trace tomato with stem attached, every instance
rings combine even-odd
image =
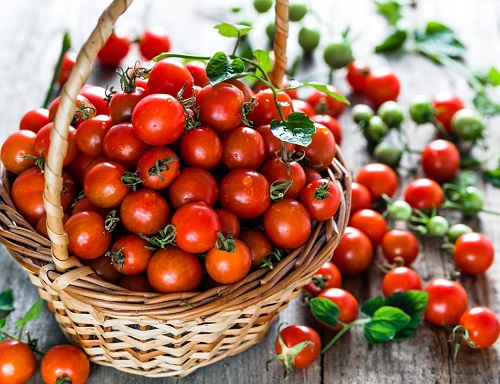
[[[284,195],[285,197],[294,198],[298,198],[303,191],[306,181],[305,173],[303,168],[297,161],[291,161],[286,163],[279,157],[275,157],[266,161],[261,170],[262,173],[271,184],[280,180],[292,182],[290,186],[286,191]]]
[[[342,282],[342,277],[340,272],[338,268],[331,262],[327,260],[314,274],[311,283],[307,284],[301,288],[314,296],[316,296],[326,289],[333,288],[341,288]]]
[[[49,349],[42,359],[40,367],[40,371],[42,378],[46,384],[52,384],[57,383],[65,378],[68,383],[68,379],[73,384],[84,384],[87,380],[90,373],[90,366],[89,359],[81,349],[73,345],[62,344],[64,345],[58,345]]]
[[[500,333],[500,323],[498,318],[492,310],[483,306],[477,306],[469,309],[462,314],[459,321],[459,326],[463,327],[466,331],[466,335],[463,339],[463,341],[473,348],[486,349],[493,345],[499,337]]]
[[[1,150],[1,159],[2,163],[6,169],[15,174],[19,174],[34,165],[36,160],[35,143],[36,134],[32,131],[28,130],[19,130],[10,134],[2,145]]]
[[[122,237],[115,241],[109,253],[110,259],[114,268],[121,273],[127,275],[136,275],[145,271],[154,252],[154,251],[150,249],[150,243],[136,234],[130,234]]]
[[[153,147],[144,152],[137,163],[137,176],[139,180],[142,180],[142,185],[151,189],[160,190],[169,186],[180,173],[180,160],[176,154],[170,149],[167,147],[156,146],[158,147]]]
[[[253,123],[253,127],[257,127],[270,124],[272,120],[276,119],[280,121],[282,120],[275,102],[273,93],[271,89],[267,88],[260,91],[255,95],[255,103],[257,103],[251,113],[247,115],[247,119]],[[277,101],[280,105],[282,114],[285,119],[293,112],[291,97],[285,92],[279,92],[276,97]]]
[[[300,195],[300,201],[307,210],[313,220],[324,221],[333,217],[340,207],[340,192],[335,183],[328,179],[314,180],[304,188]]]
[[[336,154],[336,145],[335,138],[332,132],[322,124],[315,123],[316,130],[311,139],[311,143],[307,146],[297,146],[297,151],[303,151],[308,162],[308,166],[314,168],[320,172],[326,170],[331,164]]]
[[[420,247],[418,240],[413,233],[405,229],[396,228],[389,231],[383,236],[381,244],[382,252],[389,263],[394,263],[401,259],[404,263],[405,266],[410,265],[417,257],[419,253]]]
[[[274,246],[264,232],[256,229],[248,228],[244,228],[239,234],[238,238],[246,244],[250,251],[252,259],[252,269],[255,270],[261,267],[262,262],[264,258],[270,254],[274,250]]]
[[[358,313],[359,308],[358,303],[356,299],[351,293],[346,290],[339,288],[330,288],[321,292],[317,297],[318,298],[328,299],[337,305],[340,311],[337,318],[340,323],[332,327],[324,323],[320,322],[322,326],[328,329],[336,331],[341,330],[345,324],[349,324],[356,320]]]
[[[111,242],[111,234],[105,230],[105,220],[102,216],[95,212],[88,211],[84,211],[73,215],[68,219],[64,225],[65,231],[68,237],[68,249],[70,253],[82,259],[94,259],[105,254]]]
[[[244,278],[250,270],[252,265],[252,258],[250,250],[244,242],[238,239],[233,239],[232,236],[226,238],[220,233],[219,239],[215,246],[207,252],[205,260],[205,265],[208,275],[215,281],[221,284],[232,284]]]
[[[130,192],[130,188],[122,183],[122,176],[127,170],[124,166],[115,162],[105,161],[95,165],[89,169],[84,178],[84,191],[85,195],[94,206],[102,208],[111,208],[116,207],[121,204],[126,195]]]
[[[321,115],[325,114],[330,115],[336,118],[342,114],[345,109],[346,104],[327,94],[319,90],[314,89],[311,93],[305,100],[313,107],[316,114]],[[340,94],[338,89],[331,85],[326,85],[330,92],[334,92]]]

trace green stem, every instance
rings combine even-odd
[[[22,334],[20,333],[21,334],[17,337],[3,330],[0,330],[0,334],[1,334],[6,337],[6,338],[23,342],[22,339]],[[43,354],[45,353],[36,348],[33,348],[33,351],[41,356],[45,355]]]
[[[55,84],[62,65],[63,59],[66,53],[71,47],[71,37],[68,31],[66,31],[63,36],[62,45],[60,55],[52,77],[51,82],[46,95],[43,105],[44,108],[48,108],[49,104],[50,104]]]
[[[348,324],[344,324],[344,327],[326,344],[321,351],[321,355],[322,354],[326,353],[327,350],[331,348],[336,341],[345,333],[351,328],[356,325],[363,325],[369,321],[371,320],[369,319],[360,319]]]
[[[197,60],[210,60],[211,56],[205,56],[190,54],[167,53],[166,53],[163,53],[153,58],[153,61],[156,62],[168,58],[179,58]]]

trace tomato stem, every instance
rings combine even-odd
[[[363,325],[369,321],[371,320],[369,319],[360,319],[348,324],[344,324],[339,321],[338,323],[343,325],[343,328],[329,341],[321,351],[321,355],[327,352],[340,337],[344,334],[351,328],[356,325]]]

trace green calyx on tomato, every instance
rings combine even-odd
[[[283,257],[282,252],[280,249],[276,248],[275,249],[264,257],[260,265],[260,268],[269,268],[271,271],[274,267],[274,264],[280,261]],[[273,261],[274,258],[274,263]]]
[[[233,236],[231,232],[229,232],[226,238],[220,230],[217,235],[218,235],[218,238],[216,244],[215,242],[215,247],[219,250],[225,251],[230,253],[234,252],[235,246],[235,241],[233,240]]]
[[[157,235],[149,237],[143,234],[139,233],[139,236],[150,243],[151,247],[146,248],[153,250],[164,249],[168,245],[172,244],[174,242],[176,234],[176,229],[173,225],[169,224],[166,227],[159,231]]]
[[[125,261],[125,255],[122,250],[125,248],[117,249],[113,248],[105,254],[106,257],[110,257],[111,261],[112,264],[116,264],[118,267],[119,272],[123,267],[123,265]]]
[[[330,186],[330,179],[326,178],[314,191],[313,195],[315,200],[323,200],[327,199],[330,194],[329,190]]]

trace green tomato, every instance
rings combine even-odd
[[[468,233],[472,233],[473,229],[469,226],[464,224],[458,223],[460,224],[455,224],[449,227],[449,228],[446,234],[449,240],[454,243],[461,235]]]
[[[377,161],[385,164],[395,169],[399,164],[401,160],[403,152],[401,149],[389,143],[385,142],[381,142],[374,148],[374,156]]]
[[[273,0],[254,0],[253,3],[253,5],[256,11],[260,13],[265,13],[270,10],[273,5]]]
[[[470,215],[475,215],[483,209],[484,199],[482,191],[476,187],[472,186],[468,186],[459,194],[458,203],[462,205],[462,210],[465,214]]]
[[[368,124],[363,128],[363,133],[366,139],[370,142],[378,143],[384,137],[385,137],[388,132],[389,128],[388,127],[379,116],[375,115],[369,119]]]
[[[291,3],[289,7],[289,20],[293,22],[297,22],[303,19],[303,18],[307,13],[308,9],[306,5],[307,4],[302,3],[298,2],[300,3]]]
[[[482,136],[485,126],[484,121],[481,115],[477,112],[473,110],[469,109],[461,109],[454,114],[452,120],[451,127],[452,125],[452,130],[455,135],[459,140],[468,141],[474,141]]]
[[[323,56],[326,63],[333,69],[337,69],[342,68],[354,60],[354,59],[350,42],[347,41],[343,38],[337,38],[332,42],[325,47]]]
[[[377,113],[388,126],[392,128],[400,126],[404,119],[404,115],[403,111],[401,107],[397,102],[393,101],[388,101],[381,104],[377,112]]]
[[[357,104],[351,109],[351,113],[355,122],[358,124],[363,124],[363,125],[367,124],[370,119],[375,115],[374,111],[370,106],[363,104]]]
[[[268,24],[266,28],[266,33],[269,39],[272,41],[274,40],[276,33],[276,26],[274,22],[272,22]]]
[[[427,230],[427,234],[430,236],[437,237],[444,236],[448,231],[450,227],[448,220],[442,216],[437,215],[430,218],[429,219],[426,224]]]
[[[411,219],[410,218],[412,214],[412,208],[406,201],[402,200],[396,200],[389,204],[388,209],[389,216],[393,219],[396,220],[407,221],[405,220]]]
[[[411,118],[415,123],[420,124],[424,124],[432,121],[434,117],[435,112],[432,106],[431,101],[428,97],[420,95],[415,97],[410,103],[409,108],[409,113]]]
[[[305,27],[302,27],[299,32],[298,39],[299,44],[303,51],[307,53],[311,53],[318,47],[320,40],[320,33],[318,30]]]

